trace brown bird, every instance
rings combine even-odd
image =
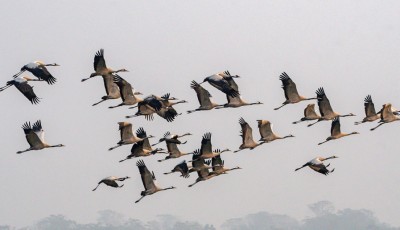
[[[191,83],[191,88],[195,90],[200,106],[199,108],[192,110],[187,111],[187,113],[192,113],[198,111],[206,110],[210,110],[218,106],[222,106],[213,102],[210,98],[212,97],[210,93],[199,84],[195,81],[193,80]]]
[[[328,120],[332,120],[337,117],[343,117],[352,116],[356,116],[352,113],[350,113],[345,115],[341,115],[333,111],[332,106],[331,108],[330,102],[325,93],[323,88],[321,87],[319,88],[318,88],[316,92],[318,101],[319,111],[321,115],[321,118],[320,118],[314,123],[308,125],[308,127],[309,127],[321,121]]]
[[[330,172],[327,168],[331,164],[329,164],[325,166],[323,163],[323,161],[330,159],[339,158],[336,156],[330,156],[332,157],[325,158],[321,157],[317,157],[308,162],[301,167],[300,167],[294,170],[296,171],[303,168],[307,166],[314,170],[315,171],[325,175],[329,175],[328,174],[333,172],[334,170],[333,168]]]
[[[47,144],[44,138],[44,131],[42,127],[40,119],[33,124],[33,128],[30,123],[31,122],[25,122],[23,126],[22,127],[24,131],[26,139],[28,142],[30,146],[31,147],[27,149],[22,151],[18,151],[17,154],[33,150],[40,150],[46,148],[60,147],[64,147],[64,144],[52,145]]]
[[[316,98],[307,98],[303,96],[299,95],[297,90],[296,85],[288,75],[284,72],[280,75],[279,79],[282,81],[282,88],[283,88],[286,100],[283,102],[281,106],[274,109],[275,110],[277,110],[288,104],[292,104],[300,102],[300,101],[318,99]]]
[[[273,127],[272,123],[267,120],[257,120],[258,124],[258,126],[261,137],[260,141],[266,142],[270,142],[279,139],[283,139],[287,138],[294,137],[294,136],[290,134],[283,137],[281,137],[277,135],[273,132]]]
[[[319,145],[320,145],[329,141],[332,140],[338,139],[347,136],[356,134],[360,134],[358,132],[346,133],[342,133],[340,127],[340,121],[339,117],[337,117],[333,119],[331,126],[331,136],[330,136],[326,139],[327,140],[318,144]]]
[[[304,110],[304,117],[297,121],[291,123],[296,124],[305,121],[316,120],[321,118],[322,117],[318,115],[315,110],[315,104],[308,104],[306,108]]]
[[[138,168],[141,175],[142,182],[144,186],[145,190],[141,192],[141,198],[134,202],[137,203],[147,195],[151,195],[157,192],[163,191],[177,188],[173,186],[165,188],[158,187],[155,182],[156,180],[154,172],[150,173],[150,172],[147,168],[143,160],[138,160],[136,164]]]
[[[372,131],[376,129],[382,125],[386,123],[388,123],[400,120],[400,118],[395,115],[392,109],[392,106],[389,102],[388,104],[384,104],[382,109],[381,112],[381,120],[378,122],[381,123],[377,126],[373,128],[371,128],[371,132]]]
[[[82,82],[87,80],[91,78],[96,76],[100,76],[110,74],[121,72],[127,72],[129,71],[125,69],[113,70],[112,69],[107,67],[106,64],[104,57],[104,51],[105,50],[101,49],[100,50],[96,52],[94,59],[94,64],[93,62],[95,72],[91,74],[89,78],[85,78],[81,80]]]
[[[234,151],[234,153],[238,152],[244,149],[251,149],[251,150],[260,145],[264,144],[266,142],[260,142],[258,143],[254,141],[252,133],[252,129],[248,123],[241,117],[239,120],[239,124],[241,125],[241,131],[242,143],[240,146],[238,150]]]
[[[118,145],[110,148],[109,147],[109,151],[110,151],[123,145],[132,144],[141,141],[142,141],[145,139],[154,137],[152,135],[141,138],[136,135],[133,134],[132,129],[132,124],[127,122],[118,122],[121,140],[116,144]]]
[[[189,171],[189,167],[186,162],[185,160],[175,166],[170,172],[164,173],[166,175],[177,172],[181,173],[181,177],[188,178],[190,176]]]
[[[376,120],[380,118],[380,114],[375,111],[374,103],[373,103],[371,95],[367,95],[364,100],[364,106],[366,118],[365,116],[362,121],[353,123],[356,125],[361,124],[367,122],[371,122]]]
[[[123,181],[130,178],[129,176],[120,178],[114,176],[110,176],[110,177],[105,178],[101,180],[102,181],[98,182],[98,185],[91,191],[95,191],[99,186],[99,185],[103,183],[107,185],[112,187],[119,188],[123,187],[124,185],[119,186],[117,182],[118,181]]]
[[[222,160],[220,155],[219,155],[212,158],[212,165],[213,173],[216,173],[218,175],[225,174],[229,171],[235,170],[238,169],[242,169],[241,167],[227,168],[224,167],[224,161]]]

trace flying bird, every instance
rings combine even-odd
[[[165,157],[165,159],[158,160],[158,162],[161,162],[170,159],[178,158],[186,155],[193,154],[193,152],[189,153],[185,153],[180,151],[177,145],[180,144],[181,144],[179,140],[175,139],[172,139],[172,141],[166,140],[165,140],[167,147],[168,153],[169,155]],[[178,141],[179,141],[179,143],[175,142]]]
[[[37,104],[41,101],[40,100],[36,95],[33,90],[33,87],[28,84],[28,81],[39,81],[36,79],[32,79],[28,77],[17,76],[14,80],[12,80],[7,82],[6,86],[0,88],[0,92],[14,85],[32,104]]]
[[[91,74],[89,78],[85,78],[81,80],[82,82],[87,80],[91,78],[96,76],[100,76],[104,75],[117,73],[120,72],[127,72],[129,71],[125,69],[113,70],[112,69],[107,67],[106,64],[104,57],[104,49],[100,49],[100,50],[96,52],[94,59],[94,64],[93,62],[95,72]]]
[[[166,175],[173,173],[178,172],[181,174],[181,177],[188,178],[190,176],[189,172],[189,168],[185,160],[183,160],[183,161],[176,165],[170,172],[164,173]]]
[[[204,134],[201,143],[201,148],[199,153],[194,152],[195,155],[199,155],[199,156],[196,160],[202,159],[206,159],[214,157],[223,153],[224,152],[231,151],[228,149],[221,150],[217,149],[214,151],[212,151],[211,134],[210,132]],[[196,161],[194,160],[193,160],[189,162]]]
[[[103,183],[107,185],[112,187],[119,188],[123,187],[124,185],[119,186],[117,182],[118,181],[123,181],[130,178],[129,176],[120,178],[113,176],[112,176],[102,179],[92,191],[95,191],[99,186],[99,185]]]
[[[371,95],[367,95],[364,100],[364,108],[366,117],[361,121],[353,123],[356,125],[361,124],[367,122],[371,122],[376,120],[380,118],[380,114],[375,111],[374,103],[373,103]]]
[[[231,81],[233,77],[234,78],[236,78],[240,77],[236,75],[232,76],[227,74],[230,72],[224,72],[220,73],[214,74],[205,78],[201,84],[205,82],[207,82],[222,92],[230,96],[235,97],[240,95],[237,89],[237,84],[233,85],[232,81],[229,83],[227,79],[228,77]]]
[[[316,92],[318,101],[319,111],[321,115],[321,118],[320,118],[314,123],[308,125],[308,127],[309,127],[321,121],[328,120],[332,120],[337,117],[341,117],[356,116],[352,113],[350,113],[345,115],[341,115],[333,111],[332,106],[331,108],[330,102],[325,93],[323,88],[321,87],[319,88],[318,88]]]
[[[192,110],[187,111],[187,113],[192,113],[198,111],[206,110],[210,110],[217,107],[218,106],[222,106],[224,105],[219,105],[210,100],[211,96],[212,97],[210,93],[199,84],[195,81],[193,80],[191,83],[191,88],[195,90],[200,106],[199,108]]]
[[[288,75],[284,71],[280,76],[279,78],[282,82],[282,88],[283,88],[286,100],[283,102],[281,106],[274,109],[275,110],[277,110],[288,104],[292,104],[300,102],[300,101],[318,99],[316,98],[307,98],[303,96],[299,95],[297,90],[296,85]]]
[[[139,101],[137,106],[138,110],[136,114],[128,116],[126,116],[126,118],[130,118],[140,116],[145,116],[146,120],[152,120],[154,119],[153,114],[162,109],[163,105],[154,95],[151,95],[144,98],[143,101],[140,102]]]
[[[144,157],[153,155],[157,153],[165,153],[163,148],[157,148],[153,149],[150,144],[147,134],[144,129],[141,126],[136,132],[137,137],[143,139],[142,141],[137,142],[133,144],[131,150],[131,154],[129,155],[124,159],[119,161],[120,162],[130,159],[134,157]]]
[[[294,136],[290,134],[283,137],[276,135],[273,131],[273,126],[271,122],[267,120],[257,120],[258,124],[259,132],[261,136],[260,141],[266,142],[270,142],[279,139],[283,139],[287,138],[294,137]]]
[[[252,129],[248,123],[241,117],[239,120],[239,124],[241,125],[241,131],[242,143],[240,146],[238,150],[234,151],[234,153],[238,152],[244,149],[251,149],[251,150],[260,145],[264,144],[266,142],[260,142],[258,143],[254,141],[252,133]]]
[[[307,121],[316,120],[321,118],[322,117],[318,115],[315,110],[315,104],[308,104],[306,108],[304,110],[304,117],[302,118],[298,121],[292,122],[294,124],[301,123],[299,122]]]
[[[126,105],[134,105],[144,100],[142,98],[135,96],[137,95],[141,95],[143,94],[139,92],[135,92],[131,84],[121,77],[117,75],[113,75],[113,81],[119,88],[119,94],[121,95],[122,103],[119,104],[115,106],[111,106],[108,108],[114,108]]]
[[[132,124],[128,122],[118,122],[121,140],[116,144],[118,145],[110,148],[108,149],[111,150],[112,150],[119,147],[123,145],[132,144],[141,141],[142,141],[145,139],[154,137],[152,135],[141,138],[136,135],[133,134],[132,128]]]
[[[25,135],[26,138],[30,146],[31,147],[27,149],[22,151],[18,151],[17,154],[33,150],[40,150],[46,148],[60,147],[64,147],[64,144],[52,145],[47,144],[47,143],[44,138],[44,130],[42,129],[41,120],[37,120],[32,127],[30,122],[25,122],[22,127],[24,131]]]
[[[329,141],[332,140],[338,139],[347,136],[356,134],[360,134],[358,132],[346,133],[342,133],[341,130],[340,126],[340,121],[339,117],[337,117],[333,119],[331,126],[331,136],[330,136],[324,141],[318,144],[319,145],[320,145]]]
[[[325,158],[321,157],[317,157],[308,162],[301,167],[300,167],[294,170],[296,171],[303,168],[307,166],[314,170],[315,171],[325,175],[329,175],[328,174],[333,172],[335,170],[333,169],[329,171],[327,168],[331,164],[329,164],[325,166],[323,163],[323,161],[330,159],[339,158],[336,156],[330,156],[332,157]]]
[[[27,64],[22,67],[19,73],[15,74],[14,77],[15,78],[17,77],[24,72],[27,71],[31,72],[32,74],[40,80],[46,81],[50,85],[55,83],[58,80],[54,77],[53,77],[47,69],[46,66],[59,66],[58,64],[54,63],[50,64],[46,64],[40,61],[36,61]]]
[[[222,160],[220,155],[219,155],[212,158],[212,167],[213,173],[217,174],[218,175],[225,174],[229,171],[235,170],[238,169],[242,169],[242,168],[238,166],[233,168],[225,168],[224,165],[224,161]]]
[[[184,144],[188,141],[183,142],[179,141],[178,138],[190,135],[193,135],[190,133],[186,133],[182,135],[172,134],[168,131],[164,134],[163,138],[159,139],[159,142],[156,143],[151,146],[153,146],[165,141],[167,142],[167,141],[172,143],[181,144]]]
[[[156,185],[155,181],[156,179],[153,171],[151,174],[150,172],[147,168],[143,160],[138,160],[136,164],[139,170],[141,177],[145,190],[141,192],[141,198],[134,202],[137,203],[145,197],[145,196],[154,194],[154,193],[162,191],[177,188],[173,186],[165,188],[162,188]]]
[[[381,113],[381,118],[379,122],[380,124],[375,127],[370,129],[372,131],[376,129],[382,125],[388,123],[400,120],[400,118],[394,114],[392,107],[392,106],[389,102],[388,104],[384,104],[382,107]]]
[[[110,74],[106,74],[102,75],[103,80],[105,89],[107,95],[102,97],[102,100],[92,105],[93,106],[97,105],[107,100],[113,99],[117,99],[121,97],[120,92],[120,90],[117,84],[114,83],[114,76],[118,76],[115,74],[108,73]]]

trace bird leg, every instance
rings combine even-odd
[[[110,151],[114,149],[122,146],[121,144],[117,144],[119,145],[109,148],[109,152]]]
[[[318,145],[324,144],[325,143],[329,141],[330,140],[328,140],[318,143]]]
[[[120,162],[122,162],[129,159],[128,157],[124,159],[119,161]]]
[[[359,121],[361,122],[354,122],[354,125],[358,125],[364,123],[364,121]]]
[[[144,196],[141,196],[141,198],[134,202],[137,203],[145,197],[147,195],[142,195]]]
[[[239,150],[235,150],[234,153],[244,150],[242,149],[237,149]]]
[[[127,109],[133,109],[138,107],[138,105],[130,107]]]
[[[329,164],[324,167],[329,167],[330,166],[330,162]]]
[[[22,151],[18,151],[17,154],[20,154],[24,152],[31,151],[33,149],[29,148],[27,149]]]
[[[200,181],[195,180],[197,181],[192,184],[188,185],[188,187],[191,187],[198,183]]]
[[[287,103],[283,103],[282,105],[276,108],[273,109],[276,110],[277,110],[285,106],[286,104],[287,106]]]
[[[188,114],[198,111],[197,109],[195,110],[191,110],[187,111],[187,115]]]
[[[14,75],[13,74],[13,78],[16,78],[24,72],[25,72],[25,70],[21,70],[20,72]]]
[[[7,85],[5,86],[0,88],[0,92],[10,87],[12,85]]]
[[[94,191],[98,188],[101,183],[97,183],[99,184],[91,191]]]
[[[135,115],[137,114],[134,115],[126,116],[126,118],[131,118],[141,116],[139,115]]]
[[[297,124],[301,122],[303,122],[303,120],[300,120],[292,122],[292,124]]]
[[[304,165],[296,169],[294,170],[297,171],[309,165]]]
[[[110,106],[107,108],[111,108],[109,109],[114,108],[115,108],[125,105],[122,103],[120,104],[119,104],[115,106]]]
[[[323,120],[318,120],[315,122],[307,125],[307,127],[310,127]]]
[[[107,100],[108,99],[102,99],[102,100],[96,103],[92,104],[92,106],[95,106]]]
[[[386,123],[380,123],[379,125],[375,127],[370,129],[372,131],[376,129],[380,126]]]

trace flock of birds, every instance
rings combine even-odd
[[[178,139],[193,134],[189,133],[179,135],[168,132],[155,144],[150,144],[151,135],[147,135],[146,131],[141,126],[134,134],[132,124],[128,122],[119,122],[120,138],[116,146],[109,148],[110,151],[124,145],[132,145],[131,154],[120,160],[122,162],[134,158],[151,156],[158,153],[169,154],[163,159],[157,161],[159,162],[191,155],[192,159],[187,162],[185,160],[176,165],[171,171],[163,174],[179,173],[181,177],[188,178],[190,174],[196,172],[198,176],[194,183],[188,186],[191,187],[198,183],[240,168],[241,167],[226,168],[221,156],[222,153],[232,151],[228,149],[213,149],[211,141],[211,133],[205,133],[202,138],[200,148],[190,152],[181,152],[177,145],[186,144]],[[176,111],[173,106],[187,101],[179,100],[168,93],[162,96],[151,95],[142,98],[140,92],[136,92],[130,83],[118,75],[119,72],[129,72],[125,69],[114,70],[106,66],[103,48],[94,54],[94,72],[88,78],[82,79],[82,82],[97,76],[102,76],[106,94],[100,101],[93,104],[95,106],[107,100],[122,99],[121,103],[108,108],[114,108],[122,106],[127,106],[138,109],[136,113],[125,118],[144,116],[148,120],[154,120],[154,113],[169,122],[173,122],[175,118],[181,114]],[[228,108],[236,108],[244,106],[263,104],[259,102],[247,103],[242,97],[235,79],[241,77],[237,75],[231,75],[229,71],[224,71],[207,77],[200,83],[193,80],[190,86],[196,93],[200,107],[187,111],[188,114],[199,111]],[[333,110],[323,88],[316,89],[316,98],[309,98],[299,95],[296,85],[286,72],[279,75],[286,100],[275,111],[287,105],[307,100],[317,100],[320,116],[315,109],[315,104],[308,104],[304,111],[304,117],[292,124],[296,124],[306,121],[314,121],[310,126],[322,121],[331,121],[331,132],[325,141],[319,143],[318,145],[350,135],[358,134],[358,132],[345,133],[341,132],[340,117],[356,116],[352,113],[341,115]],[[0,92],[14,85],[33,105],[41,101],[36,95],[28,81],[45,81],[52,86],[57,80],[45,67],[50,66],[60,66],[56,63],[50,64],[37,61],[23,66],[19,72],[5,86],[0,88]],[[242,143],[234,153],[247,149],[252,149],[275,140],[295,137],[292,135],[280,136],[273,132],[271,121],[265,120],[257,120],[260,138],[257,142],[253,137],[251,126],[241,117],[240,120]],[[355,125],[379,120],[379,124],[370,130],[374,130],[384,124],[400,120],[399,112],[389,104],[384,104],[381,110],[376,112],[372,98],[369,94],[364,100],[365,116],[362,121],[355,122]],[[22,127],[30,147],[17,153],[56,147],[64,147],[64,144],[50,145],[45,141],[41,121],[37,120],[32,126],[30,122],[24,123]],[[146,196],[165,190],[176,189],[172,186],[165,188],[160,187],[156,182],[155,174],[148,169],[144,161],[141,159],[136,162],[144,187],[138,202]],[[325,165],[324,161],[338,157],[332,156],[327,158],[317,157],[294,170],[296,171],[307,166],[317,172],[326,175],[335,170],[328,170],[329,164]],[[227,103],[219,105],[211,100],[211,94],[202,85],[205,81],[226,95]],[[114,188],[123,187],[116,182],[130,178],[110,176],[101,180],[93,190],[94,191],[103,183]],[[167,150],[152,147],[163,142],[167,145]],[[32,78],[21,75],[27,71],[37,78]]]

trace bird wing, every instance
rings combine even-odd
[[[145,131],[141,126],[136,132],[137,137],[142,138],[143,138],[147,137],[147,133]],[[147,150],[151,151],[153,150],[149,142],[148,138],[147,138],[140,142],[142,142],[143,149],[147,149]]]
[[[58,80],[52,76],[45,66],[41,65],[37,65],[37,67],[35,68],[28,69],[28,71],[32,73],[36,77],[45,81],[49,84],[53,84]]]
[[[136,165],[137,165],[138,168],[141,175],[141,177],[145,190],[152,190],[156,188],[154,181],[154,176],[147,168],[143,160],[138,160]]]
[[[31,86],[26,82],[19,83],[15,82],[14,84],[17,89],[33,104],[37,104],[41,101],[40,100],[36,95],[33,90],[33,87]]]
[[[319,118],[319,115],[316,113],[315,108],[315,104],[309,104],[304,110],[304,117],[311,118]]]
[[[25,122],[22,127],[24,131],[25,135],[26,138],[28,143],[29,143],[30,147],[34,147],[43,144],[39,137],[32,128],[30,122]]]
[[[229,84],[222,76],[218,74],[214,74],[206,78],[209,83],[216,88],[224,93],[234,97],[234,96],[238,96],[240,95],[238,91],[237,91],[229,85]]]
[[[271,124],[270,122],[264,122],[261,120],[258,121],[258,126],[260,134],[260,136],[264,139],[269,140],[273,133],[272,129]]]
[[[167,149],[171,157],[172,156],[179,156],[181,153],[176,143],[168,141],[166,141]]]
[[[44,136],[44,130],[42,128],[41,121],[40,120],[36,121],[33,125],[33,128],[32,128],[35,133],[40,139],[43,143],[45,143]]]
[[[318,101],[319,110],[322,117],[329,117],[333,115],[334,113],[330,104],[329,100],[326,95],[324,91],[323,87],[319,87],[316,92]]]
[[[284,91],[286,100],[293,101],[295,101],[299,99],[299,95],[297,90],[296,85],[288,75],[284,72],[280,75],[280,78],[279,78],[282,82],[282,87]]]
[[[239,120],[239,122],[241,126],[241,132],[242,140],[243,144],[248,143],[254,142],[252,134],[252,129],[246,121],[241,117]]]
[[[132,145],[131,150],[131,152],[130,156],[136,157],[140,157],[140,156],[144,155],[143,146],[143,141],[139,141]]]
[[[319,163],[321,164],[313,164],[309,165],[310,168],[317,172],[327,175],[329,172],[329,171],[323,163]]]
[[[331,136],[335,136],[340,134],[341,132],[340,125],[341,127],[340,122],[340,121],[339,117],[337,117],[332,121],[331,128]]]
[[[205,107],[207,107],[211,106],[212,102],[211,103],[210,97],[212,97],[210,93],[199,84],[195,81],[193,80],[191,83],[191,88],[195,90],[200,106]]]
[[[179,115],[178,114],[176,110],[171,106],[167,107],[163,107],[159,110],[155,112],[161,117],[165,119],[169,122],[170,122],[174,121],[175,117]]]
[[[112,74],[104,74],[106,75],[102,75],[104,83],[104,85],[106,92],[107,95],[112,97],[114,98],[118,98],[121,96],[120,93],[120,89],[116,83],[114,83],[114,75]]]
[[[144,98],[143,102],[152,108],[156,111],[160,110],[163,106],[161,102],[154,96],[152,95],[153,96],[149,96],[145,98]]]
[[[118,86],[120,90],[121,99],[126,103],[133,104],[137,101],[134,95],[131,84],[118,75],[116,74],[114,74],[114,78],[113,79],[114,81]]]
[[[227,81],[230,87],[238,92],[239,92],[239,89],[237,84],[234,80],[232,76],[228,70],[225,71],[219,74],[220,75]]]
[[[97,72],[101,72],[107,68],[106,65],[106,63],[104,57],[104,49],[100,49],[100,50],[96,52],[94,59],[94,70]]]
[[[182,176],[186,175],[187,174],[189,170],[187,164],[185,160],[182,161],[182,162],[177,165],[176,165],[174,169],[177,169],[180,173],[181,171]]]
[[[366,117],[376,116],[375,115],[377,114],[375,110],[374,103],[373,103],[371,95],[367,95],[364,100],[364,106]]]
[[[213,171],[218,171],[223,169],[223,162],[220,155],[218,155],[212,158],[212,167]]]
[[[206,168],[204,168],[202,169],[198,171],[197,170],[198,176],[198,177],[202,178],[206,178],[210,173],[208,169]]]
[[[211,135],[212,134],[208,132],[203,135],[203,140],[202,138],[201,145],[200,154],[207,153],[212,153]]]
[[[119,128],[120,132],[121,140],[125,140],[129,139],[133,137],[132,126],[132,124],[131,123],[119,122],[118,125],[119,123]]]

